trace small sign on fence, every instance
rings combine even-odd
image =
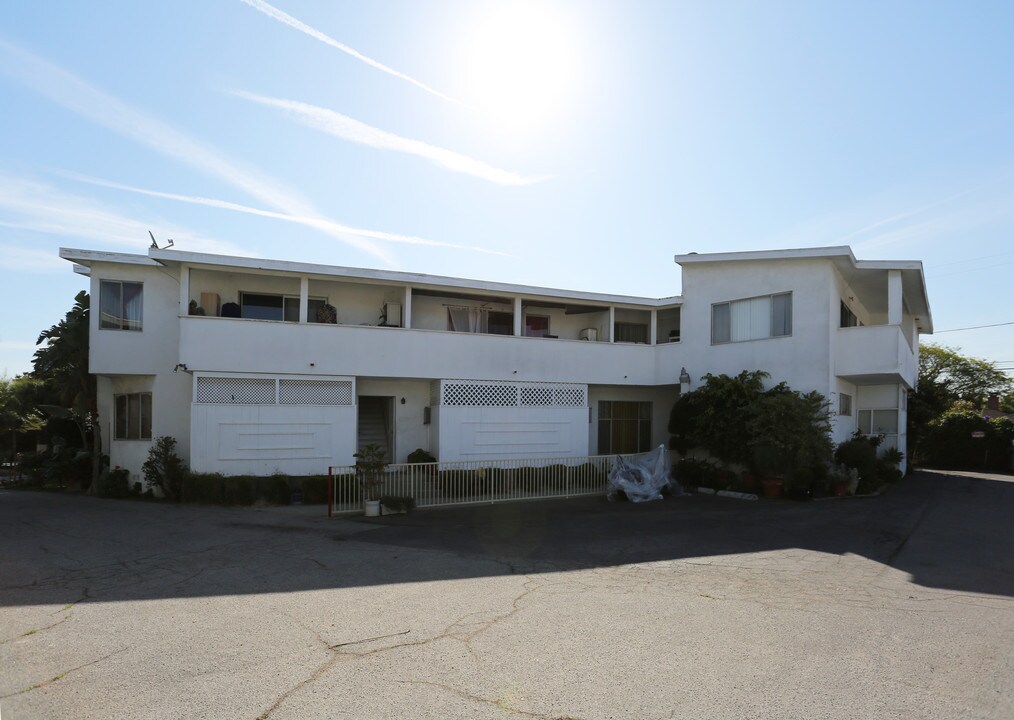
[[[971,437],[974,438],[984,438],[985,436],[985,432],[980,430],[981,431],[974,431],[971,433]]]

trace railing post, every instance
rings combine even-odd
[[[334,485],[333,476],[333,467],[329,465],[328,472],[328,517],[331,518],[333,513]]]

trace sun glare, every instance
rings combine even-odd
[[[580,79],[577,42],[573,22],[564,17],[550,3],[512,2],[485,7],[480,15],[472,19],[463,30],[465,39],[461,60],[469,100],[488,118],[492,125],[507,135],[524,136],[535,134],[559,120],[574,100]]]

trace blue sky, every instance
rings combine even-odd
[[[85,281],[55,256],[60,246],[144,253],[149,229],[183,249],[400,270],[654,297],[680,293],[676,253],[850,244],[860,259],[922,259],[937,330],[1014,322],[1010,289],[1014,260],[1014,4],[1007,2],[581,2],[503,3],[432,1],[335,2],[234,0],[139,3],[7,2],[0,9],[0,295],[0,374],[27,371],[38,332],[60,319]],[[1014,325],[936,335],[931,339],[1014,368]]]

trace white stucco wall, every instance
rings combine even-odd
[[[438,415],[440,425],[437,458],[445,462],[451,461],[569,457],[588,455],[588,437],[586,431],[588,408],[541,407],[479,407],[441,406]]]
[[[355,406],[224,405],[194,405],[192,412],[192,467],[195,471],[265,475],[280,472],[292,475],[325,475],[329,465],[349,465],[354,464],[356,416]]]
[[[735,262],[688,264],[683,271],[682,337],[679,359],[692,377],[691,389],[699,387],[701,377],[707,373],[735,375],[744,370],[763,370],[771,374],[770,384],[785,381],[794,389],[804,391],[816,390],[827,396],[830,391],[830,344],[828,320],[831,314],[829,289],[833,283],[831,266],[825,259],[771,262]],[[717,303],[792,291],[792,336],[711,345],[711,305]],[[833,312],[839,312],[837,302]]]

